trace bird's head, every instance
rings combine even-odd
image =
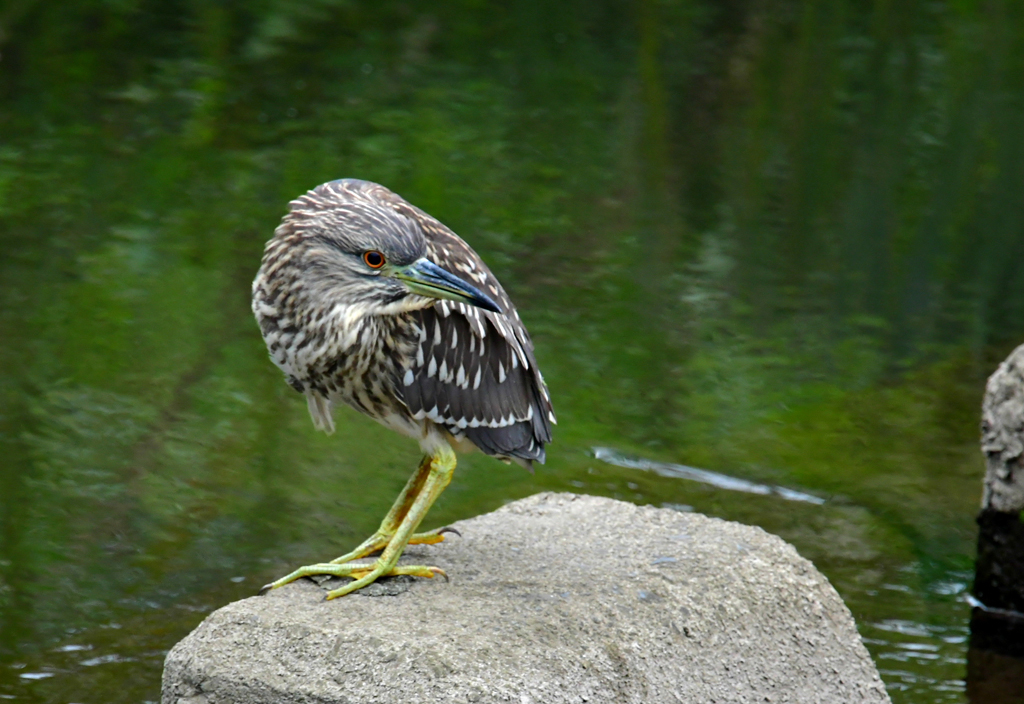
[[[499,313],[501,309],[489,296],[457,276],[428,260],[426,240],[418,224],[394,211],[365,203],[352,202],[324,204],[307,197],[294,201],[278,232],[301,250],[299,265],[303,281],[318,302],[340,304],[370,315],[386,315],[428,307],[438,299],[457,301]]]

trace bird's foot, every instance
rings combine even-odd
[[[350,593],[370,584],[380,577],[385,576],[410,575],[419,577],[432,578],[436,575],[444,576],[447,581],[447,574],[438,567],[427,566],[390,564],[382,558],[371,564],[348,564],[322,563],[301,567],[284,577],[264,586],[260,591],[261,595],[271,590],[285,585],[301,578],[317,575],[328,575],[338,577],[351,577],[353,581],[339,588],[328,592],[326,598],[330,600]]]
[[[366,557],[376,552],[384,550],[391,541],[394,535],[394,530],[388,532],[379,530],[352,551],[332,560],[330,564],[342,564]],[[458,530],[449,526],[445,526],[431,531],[413,534],[407,543],[411,545],[424,544],[436,544],[445,541],[444,533],[452,533],[461,536]]]
[[[366,586],[382,576],[409,575],[430,578],[436,575],[448,576],[438,567],[397,565],[399,558],[407,544],[429,544],[443,541],[445,532],[459,532],[447,527],[423,533],[413,533],[431,506],[450,481],[456,464],[455,454],[449,449],[441,448],[423,460],[375,534],[353,551],[330,562],[301,567],[290,574],[263,587],[261,594],[306,576],[326,575],[350,578],[354,581],[327,593],[327,599],[334,599]],[[349,561],[368,555],[377,550],[382,550],[380,557],[371,564],[353,564]]]

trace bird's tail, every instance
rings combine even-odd
[[[328,434],[332,434],[335,429],[330,402],[320,394],[314,391],[310,391],[306,393],[308,409],[315,427],[319,430],[323,431]]]

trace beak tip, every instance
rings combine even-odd
[[[497,303],[488,297],[484,297],[484,299],[475,303],[476,306],[500,315],[504,312]]]

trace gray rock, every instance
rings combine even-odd
[[[410,547],[404,560],[441,566],[452,580],[386,580],[379,589],[325,602],[324,587],[307,580],[229,605],[212,614],[168,654],[164,672],[162,704],[404,702],[884,702],[890,701],[845,605],[826,579],[787,543],[757,528],[706,517],[588,496],[545,493],[514,502],[497,511],[455,524],[464,537],[451,537],[440,545]]]
[[[990,675],[989,666],[997,662],[1007,667],[1008,677],[1013,678],[1013,663],[1024,657],[1024,513],[1024,345],[1016,348],[989,378],[982,405],[981,446],[987,464],[981,508],[977,521],[979,527],[978,548],[972,592],[977,601],[971,617],[971,654],[968,660],[968,689],[985,688],[983,680]],[[1009,657],[1002,659],[981,655],[981,650]]]
[[[1007,513],[1016,513],[1024,511],[1024,434],[1024,344],[1015,349],[990,377],[987,383],[982,408],[982,450],[986,458],[987,468],[983,491],[982,508]]]

